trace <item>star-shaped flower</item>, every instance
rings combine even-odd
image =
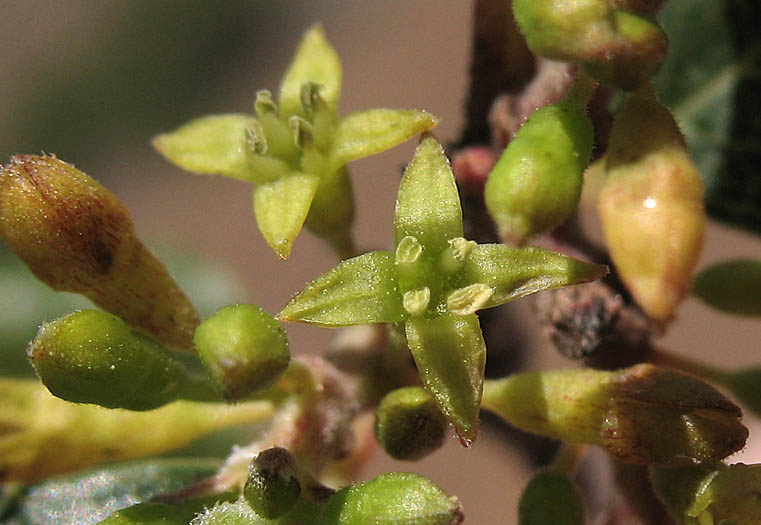
[[[303,38],[295,57],[280,86],[278,107],[267,90],[257,92],[255,104],[256,116],[244,114],[211,115],[194,120],[172,132],[156,137],[153,143],[157,150],[173,163],[187,170],[202,174],[219,174],[255,183],[254,210],[257,223],[265,239],[280,258],[285,259],[290,255],[293,242],[305,223],[313,232],[329,241],[340,255],[347,256],[354,252],[349,229],[353,218],[353,201],[346,163],[387,150],[421,132],[432,129],[439,120],[426,111],[373,109],[350,114],[341,119],[337,115],[342,73],[339,57],[326,39],[320,26],[314,26]]]
[[[395,251],[374,251],[341,262],[338,266],[317,278],[291,300],[277,317],[285,321],[298,321],[332,327],[372,323],[396,323],[403,328],[423,383],[435,398],[442,411],[453,424],[462,441],[467,444],[475,439],[483,384],[486,350],[476,311],[499,305],[535,292],[596,279],[607,273],[605,266],[583,262],[554,252],[532,247],[519,249],[500,244],[478,244],[463,238],[462,214],[456,185],[448,160],[436,139],[429,135],[423,138],[402,179],[395,211]]]

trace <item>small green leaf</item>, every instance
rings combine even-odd
[[[280,115],[283,120],[293,115],[307,116],[303,106],[301,94],[303,85],[310,82],[322,86],[320,94],[332,111],[336,112],[341,89],[342,71],[339,56],[327,40],[321,25],[315,25],[303,37],[295,57],[282,81],[279,95]]]
[[[599,279],[608,272],[606,266],[580,261],[558,253],[538,248],[531,247],[519,249],[500,244],[483,244],[473,248],[463,267],[464,283],[482,283],[492,287],[494,293],[480,308],[493,307],[536,292]]]
[[[212,115],[196,119],[171,132],[159,135],[153,139],[153,145],[165,158],[183,169],[201,174],[218,174],[248,181],[252,180],[251,172],[246,155],[246,130],[255,124],[256,120],[253,116],[242,114],[225,114],[221,115]]]
[[[404,319],[403,311],[398,289],[393,254],[384,250],[367,253],[341,262],[338,266],[315,279],[290,301],[276,317],[285,321],[297,321],[326,326],[340,326],[361,324],[398,322]]]
[[[18,503],[14,513],[9,518],[11,523],[19,522],[28,525],[69,525],[74,523],[82,525],[98,523],[115,511],[142,501],[147,501],[160,494],[179,490],[205,477],[213,475],[219,466],[219,461],[210,459],[154,459],[112,465],[70,475],[57,477],[30,487],[25,495]],[[143,521],[117,521],[112,523],[146,523]]]
[[[519,504],[519,525],[581,525],[585,523],[583,501],[578,489],[565,473],[550,471],[545,471],[534,476],[522,493]]]
[[[692,293],[713,307],[728,313],[751,316],[761,316],[761,260],[736,260],[721,263],[710,267],[700,272],[693,283]]]
[[[431,481],[420,475],[409,473],[388,473],[383,474],[368,482],[351,485],[337,492],[328,502],[321,513],[319,522],[323,525],[356,525],[379,524],[412,525],[455,525],[462,522],[463,515],[457,499],[449,496]]]
[[[486,349],[478,319],[474,314],[462,316],[445,314],[435,318],[419,318],[406,321],[406,332],[408,343],[424,385],[429,392],[433,395],[443,412],[454,426],[462,441],[467,444],[475,440],[477,433],[479,412],[483,386]]]
[[[435,116],[424,111],[412,110],[373,109],[350,114],[343,118],[338,125],[333,140],[330,155],[330,166],[335,169],[351,161],[382,152],[399,144],[419,133],[433,129],[440,122]]]
[[[258,186],[254,192],[254,211],[258,227],[267,242],[281,259],[287,259],[291,252],[293,242],[301,230],[309,212],[310,206],[321,180],[315,175],[303,173],[293,173],[272,182]]]
[[[437,254],[447,247],[450,239],[463,236],[462,221],[462,212],[458,192],[449,162],[441,146],[433,136],[426,136],[417,148],[414,157],[408,166],[402,179],[396,204],[395,219],[395,245],[408,235],[414,237],[423,245],[424,249]]]

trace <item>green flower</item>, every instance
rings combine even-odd
[[[277,316],[283,321],[298,321],[332,327],[372,323],[398,323],[405,333],[424,385],[466,444],[475,439],[482,390],[486,350],[476,311],[483,308],[493,307],[535,292],[599,278],[607,271],[605,266],[586,263],[552,252],[535,248],[516,249],[500,244],[478,244],[463,238],[462,215],[457,189],[449,163],[439,143],[430,135],[421,141],[401,183],[395,211],[395,252],[374,251],[346,260],[308,285]]]
[[[201,174],[219,174],[255,183],[254,213],[259,228],[267,242],[281,259],[289,258],[294,241],[304,224],[317,235],[327,239],[342,257],[354,253],[350,232],[353,215],[353,201],[346,163],[387,150],[417,134],[435,127],[439,119],[424,111],[408,110],[372,109],[350,114],[341,119],[337,115],[342,73],[339,57],[324,36],[321,27],[315,26],[306,33],[291,65],[281,82],[278,107],[267,90],[258,91],[254,105],[257,116],[242,114],[211,115],[194,120],[172,132],[157,136],[153,143],[158,151],[181,168]]]

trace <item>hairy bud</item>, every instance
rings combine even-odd
[[[434,398],[423,387],[406,387],[394,391],[385,396],[376,410],[375,433],[377,440],[391,457],[401,460],[417,460],[436,450],[443,444],[447,427],[447,420],[438,407]]]
[[[194,387],[201,386],[192,379],[183,365],[164,348],[140,334],[133,331],[118,317],[98,310],[82,310],[43,325],[28,349],[29,358],[37,374],[48,389],[56,396],[72,402],[97,404],[109,408],[124,408],[134,410],[147,410],[159,407],[191,392]]]
[[[243,491],[243,496],[254,511],[259,515],[268,519],[275,519],[291,509],[296,502],[301,492],[301,488],[298,478],[298,467],[294,457],[285,448],[275,447],[260,452],[251,463]]]
[[[106,310],[119,316],[132,326],[167,346],[183,349],[192,348],[192,333],[198,322],[198,317],[191,303],[170,276],[162,263],[152,255],[136,236],[128,211],[115,195],[87,175],[55,157],[22,155],[13,158],[0,175],[0,236],[24,261],[38,278],[56,290],[81,293]]]
[[[260,308],[252,305],[240,304],[223,308],[201,324],[196,331],[195,338],[199,355],[216,388],[225,399],[235,401],[242,399],[273,384],[283,373],[288,366],[290,359],[286,334],[277,321]]]

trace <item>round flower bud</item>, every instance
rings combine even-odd
[[[194,338],[200,358],[215,387],[224,398],[230,401],[237,401],[272,385],[285,372],[290,360],[290,356],[286,334],[277,321],[259,307],[245,304],[226,306],[200,324],[196,331]]]
[[[274,519],[282,515],[293,507],[302,491],[298,478],[298,469],[295,459],[285,448],[275,447],[261,452],[254,459],[249,467],[249,473],[244,486],[243,493],[244,498],[255,513],[267,519]]]
[[[443,444],[447,426],[446,418],[441,412],[432,396],[423,387],[405,387],[391,392],[383,398],[376,411],[375,432],[377,440],[391,457],[401,460],[417,460],[436,450]]]

